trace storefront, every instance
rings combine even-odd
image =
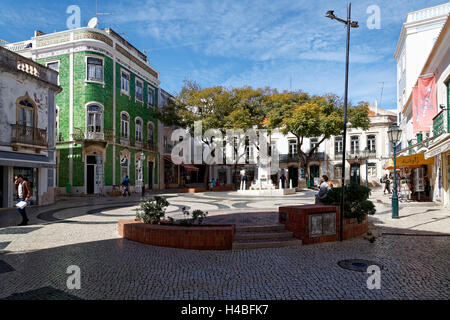
[[[433,195],[433,200],[442,203],[443,205],[450,206],[450,137],[431,146],[429,150],[425,153],[425,157],[430,159],[434,159],[433,178],[434,182]]]
[[[431,201],[433,198],[432,194],[433,180],[432,178],[434,159],[425,159],[424,153],[419,153],[419,154],[400,156],[396,158],[396,164],[397,174],[396,174],[398,193],[400,199],[420,201]],[[389,165],[386,169],[391,171],[390,175],[391,181],[394,179],[393,165],[393,161],[391,158]]]

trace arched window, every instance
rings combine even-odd
[[[138,142],[142,142],[142,120],[140,118],[136,118],[135,121],[135,140]]]
[[[87,106],[87,132],[92,133],[99,133],[103,132],[103,109],[100,105],[94,104],[92,104]]]
[[[129,116],[127,113],[123,112],[121,114],[121,137],[127,139],[129,139]]]
[[[19,100],[17,104],[18,111],[17,116],[17,124],[29,127],[34,127],[35,125],[35,110],[34,103],[32,103],[27,94],[27,96]]]

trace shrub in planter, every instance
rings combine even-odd
[[[368,200],[371,190],[365,187],[358,184],[351,184],[345,186],[344,195],[345,199],[344,206],[345,218],[356,218],[360,224],[366,215],[374,215],[376,212],[375,206],[372,201]],[[339,206],[341,202],[341,188],[332,188],[324,199],[321,200],[322,203],[328,205],[335,205]]]
[[[138,219],[142,219],[143,222],[147,224],[159,224],[163,221],[165,217],[166,209],[169,205],[169,202],[163,197],[156,196],[141,202],[140,206],[137,210],[136,216]],[[173,219],[170,220],[173,221]]]
[[[196,224],[200,225],[202,224],[205,217],[207,216],[208,212],[205,212],[201,210],[194,210],[191,215],[191,213],[184,207],[182,208],[183,214],[187,217],[179,222],[182,225],[192,225]]]

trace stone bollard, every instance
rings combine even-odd
[[[279,184],[279,188],[281,191],[282,187],[282,182],[280,179]]]
[[[290,179],[290,189],[294,188],[293,187],[292,179]]]

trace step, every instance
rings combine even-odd
[[[281,231],[284,231],[286,226],[279,224],[276,225],[260,226],[236,227],[236,233],[247,232],[253,232],[251,233],[260,232]]]
[[[293,238],[293,234],[292,232],[281,230],[283,231],[261,232],[237,232],[234,237],[234,240],[251,240],[268,239],[266,240],[273,239],[291,239]]]
[[[279,240],[275,241],[265,240],[241,241],[237,241],[233,242],[233,250],[250,249],[273,248],[277,248],[293,246],[300,246],[302,245],[302,241],[298,239],[295,239],[291,240]]]

